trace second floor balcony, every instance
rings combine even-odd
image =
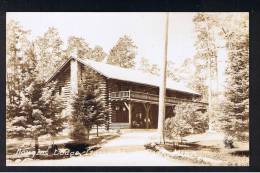
[[[113,101],[117,101],[124,100],[129,101],[146,102],[154,104],[158,104],[159,102],[159,95],[152,94],[143,92],[132,91],[128,90],[130,91],[126,91],[112,92],[110,94],[110,100]],[[198,106],[206,109],[206,108],[208,104],[206,103],[193,100],[177,98],[173,97],[165,97],[165,101],[166,105],[174,105],[182,103],[196,103]]]

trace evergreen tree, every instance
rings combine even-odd
[[[40,81],[35,79],[26,87],[24,89],[21,93],[21,102],[17,105],[12,107],[9,111],[10,112],[9,117],[10,127],[7,131],[8,136],[13,137],[29,137],[35,140],[35,152],[38,153],[38,138],[42,135],[48,134],[53,137],[57,134],[64,129],[63,124],[66,119],[60,115],[62,110],[63,110],[61,98],[57,95],[53,94],[55,86],[44,86],[46,85],[44,81]]]
[[[73,130],[77,130],[76,126],[80,127],[79,123],[80,121],[87,131],[87,139],[89,139],[90,131],[93,127],[95,125],[99,126],[105,123],[105,120],[107,112],[106,108],[103,104],[103,103],[92,90],[80,89],[78,93],[75,97],[73,103],[72,121],[72,125],[75,126]],[[70,133],[74,135],[74,132]]]
[[[7,103],[7,120],[8,124],[7,133],[7,137],[19,137],[17,138],[30,137],[35,139],[36,148],[36,153],[38,150],[38,137],[45,134],[49,134],[53,136],[63,129],[62,126],[63,118],[58,117],[62,109],[59,105],[62,105],[59,99],[53,94],[54,86],[46,86],[45,81],[38,79],[37,62],[36,53],[34,44],[29,42],[27,38],[28,32],[22,29],[17,22],[12,21],[8,24],[7,45],[7,57],[8,61],[7,66],[7,86],[8,90]]]
[[[119,38],[119,39],[116,44],[110,51],[107,61],[108,64],[116,65],[120,67],[127,68],[133,68],[135,65],[135,59],[137,46],[134,43],[134,42],[129,36],[125,35],[123,37]]]
[[[224,113],[220,119],[223,128],[228,135],[239,138],[243,139],[244,138],[248,139],[249,125],[249,29],[248,14],[242,14],[240,15],[230,15],[226,17],[223,21],[222,30],[222,34],[226,40],[226,44],[228,55],[226,74],[227,74],[225,95],[226,99],[224,106]]]

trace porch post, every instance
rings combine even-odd
[[[129,118],[128,117],[129,121],[129,128],[132,128],[132,103],[130,102],[127,104],[125,101],[124,103],[125,105],[128,110],[128,114]]]
[[[147,103],[142,104],[144,105],[146,117],[145,116],[146,122],[146,128],[148,129],[149,128],[149,124],[148,119],[149,119],[150,107],[151,105],[149,103],[145,104]]]
[[[128,109],[129,115],[129,128],[132,128],[132,105],[133,104],[129,103],[129,111]]]

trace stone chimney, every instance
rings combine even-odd
[[[73,51],[71,54],[72,60],[71,58],[70,67],[70,80],[71,90],[71,94],[74,95],[78,93],[78,87],[79,83],[78,85],[79,77],[79,65],[77,59],[76,61],[77,56],[76,51]]]

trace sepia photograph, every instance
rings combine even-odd
[[[203,166],[250,166],[249,133],[249,12],[244,12],[6,12],[6,166],[13,166]]]

